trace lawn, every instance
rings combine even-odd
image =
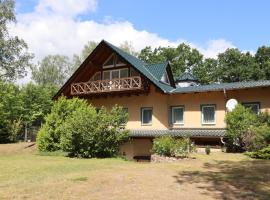
[[[147,163],[139,163],[127,161],[120,159],[79,159],[69,158],[58,155],[40,155],[36,153],[34,146],[26,148],[29,144],[23,143],[18,144],[0,145],[0,199],[40,199],[44,200],[49,199],[115,199],[119,200],[124,199],[174,199],[194,199],[198,200],[203,199],[270,199],[270,161],[256,160],[250,159],[241,154],[228,154],[219,152],[213,153],[209,156],[202,154],[194,154],[195,159],[184,160],[178,163],[157,164]]]

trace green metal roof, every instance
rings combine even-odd
[[[128,62],[151,81],[154,84],[159,88],[165,93],[167,93],[173,89],[175,89],[169,85],[162,82],[161,82],[159,77],[161,72],[166,68],[165,65],[167,66],[168,64],[168,62],[165,63],[155,64],[155,66],[149,65],[145,63],[139,59],[134,56],[129,54],[121,49],[113,45],[106,41],[103,41],[118,54]],[[150,73],[152,72],[157,68],[159,69],[158,72],[154,72],[154,74]]]
[[[198,80],[195,76],[188,72],[184,72],[183,74],[179,76],[176,80],[177,82],[186,81],[198,81]]]
[[[168,62],[162,62],[164,63],[148,64],[144,66],[160,81],[162,77],[166,71],[166,67],[168,66]]]
[[[139,59],[132,55],[131,55],[119,48],[106,41],[102,40],[111,48],[123,58],[132,65],[140,72],[165,93],[171,93],[169,94],[178,93],[192,93],[197,92],[220,91],[224,90],[243,89],[250,88],[263,87],[270,86],[270,80],[258,81],[241,82],[227,83],[215,84],[203,85],[184,87],[179,87],[175,88],[161,81],[161,78],[165,71],[167,66],[168,66],[168,62],[159,63],[155,64],[149,64],[145,63]],[[189,73],[184,73],[178,80],[190,80],[197,81],[196,77]]]
[[[130,130],[129,135],[131,137],[156,137],[168,135],[178,137],[188,136],[191,137],[224,137],[225,135],[226,130],[224,129],[177,129],[175,130]]]
[[[181,87],[177,87],[177,88],[170,91],[170,93],[190,93],[199,92],[218,91],[228,90],[241,89],[253,88],[262,87],[269,87],[270,85],[270,80],[264,80],[260,81],[253,81],[243,82],[225,83],[216,84],[202,85],[197,86]]]

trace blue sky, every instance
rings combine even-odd
[[[261,45],[269,45],[270,28],[269,24],[270,20],[270,1],[263,0],[257,1],[245,0],[228,0],[224,1],[208,0],[201,1],[197,0],[181,1],[170,1],[138,0],[134,1],[128,0],[116,0],[112,1],[104,0],[99,0],[95,12],[87,12],[77,16],[82,20],[92,20],[103,23],[104,19],[108,19],[120,21],[127,21],[133,24],[134,28],[138,30],[145,30],[157,34],[161,37],[174,41],[180,38],[200,44],[205,46],[205,41],[213,39],[222,38],[233,43],[238,48],[246,50],[254,50]],[[32,12],[39,1],[37,0],[17,0],[17,14]]]

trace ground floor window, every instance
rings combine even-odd
[[[179,125],[184,124],[184,119],[183,121],[184,115],[184,107],[182,106],[175,106],[171,107],[171,114],[172,124],[175,125]]]
[[[215,110],[216,106],[214,105],[201,105],[202,122],[202,124],[215,124]]]
[[[152,108],[148,107],[145,107],[141,108],[141,124],[144,125],[151,125],[152,123]]]
[[[260,103],[258,102],[253,102],[251,103],[243,103],[243,106],[247,107],[245,108],[250,108],[252,111],[253,112],[256,114],[259,114],[260,110]]]

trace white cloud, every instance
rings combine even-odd
[[[97,0],[40,0],[33,12],[20,14],[17,15],[17,23],[11,26],[11,33],[24,39],[28,44],[30,51],[35,54],[35,61],[37,61],[49,54],[62,54],[70,56],[74,54],[79,54],[86,43],[91,40],[98,42],[104,39],[116,45],[120,44],[124,41],[131,41],[136,51],[138,51],[146,46],[150,46],[154,47],[161,46],[175,46],[181,42],[185,42],[198,49],[207,57],[214,57],[219,53],[230,47],[235,47],[232,43],[223,39],[209,40],[206,44],[198,45],[186,40],[180,39],[173,41],[160,37],[158,34],[149,32],[146,30],[137,30],[129,21],[115,21],[107,17],[103,23],[100,23],[93,20],[80,20],[79,16],[87,12],[95,12],[97,8]]]

